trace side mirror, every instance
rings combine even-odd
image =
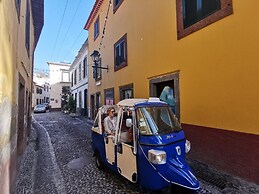
[[[132,125],[132,119],[128,118],[127,120],[126,118],[126,127],[130,128]]]

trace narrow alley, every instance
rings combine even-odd
[[[107,169],[101,171],[96,167],[91,148],[91,131],[92,121],[82,117],[72,117],[61,112],[50,112],[43,114],[34,114],[32,122],[32,131],[26,151],[22,159],[14,193],[20,194],[25,193],[59,193],[57,194],[70,193],[140,193],[137,184],[133,184],[120,176]],[[211,193],[215,194],[220,193],[246,193],[246,190],[234,190],[229,188],[222,190],[201,180],[202,189],[198,193]],[[253,189],[248,192],[253,194]],[[253,188],[255,193],[259,191]]]

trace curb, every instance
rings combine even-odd
[[[24,153],[21,157],[21,158],[17,167],[17,173],[15,185],[13,190],[12,191],[13,194],[26,193],[31,194],[35,193],[34,190],[34,184],[36,167],[37,159],[38,138],[38,135],[36,130],[33,126],[31,129],[31,134],[28,138],[26,149]]]
[[[51,181],[57,192],[57,193],[64,194],[66,193],[64,185],[64,181],[61,172],[57,163],[57,162],[53,146],[49,135],[46,128],[38,122],[33,118],[32,121],[32,126],[33,124],[38,131],[39,141],[38,159],[42,159],[41,160],[37,160],[37,165],[40,165],[42,162],[44,166],[49,168],[45,168],[44,172],[52,177]],[[45,158],[49,158],[45,162],[43,161]]]
[[[255,194],[259,193],[259,186],[254,183],[249,182],[233,176],[224,172],[222,172],[214,168],[199,161],[188,158],[187,160],[189,164],[194,171],[197,176],[197,178],[205,181],[211,185],[218,188],[222,193],[227,194]]]

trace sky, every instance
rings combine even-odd
[[[35,51],[34,62],[34,70],[39,71],[48,72],[48,67],[47,62],[67,62],[72,63],[81,47],[87,38],[88,34],[88,31],[83,29],[85,24],[92,9],[94,4],[95,0],[44,0],[44,25],[41,34],[40,38]]]

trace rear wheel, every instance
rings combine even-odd
[[[100,153],[98,151],[95,156],[95,162],[98,169],[102,170],[104,167],[104,165],[101,159]]]

